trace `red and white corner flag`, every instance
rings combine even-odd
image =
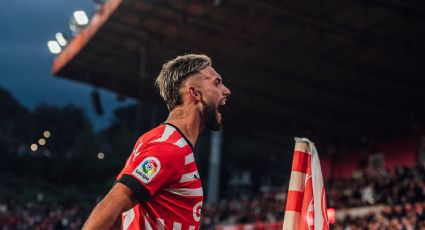
[[[327,214],[325,191],[319,157],[313,142],[305,138],[295,138],[295,146],[288,192],[283,225],[283,230],[329,230],[329,226]]]

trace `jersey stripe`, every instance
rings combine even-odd
[[[187,173],[182,175],[180,182],[181,183],[187,182],[190,181],[197,179],[199,179],[199,176],[198,171],[192,171],[194,172]]]
[[[174,127],[167,125],[166,125],[163,133],[161,137],[154,141],[152,142],[164,142],[168,140],[169,138],[176,130]]]
[[[194,162],[195,158],[194,160],[194,156],[193,152],[185,156],[185,165],[187,165],[193,162]]]
[[[123,221],[123,229],[125,230],[129,229],[130,224],[132,223],[135,218],[135,213],[132,207],[131,209],[123,213],[124,220]]]
[[[157,218],[157,229],[160,230],[164,230],[164,225],[165,227],[164,220],[163,219],[159,218]]]
[[[180,188],[175,188],[163,189],[165,190],[172,193],[183,196],[203,196],[203,192],[202,187],[194,189]]]
[[[141,151],[140,147],[141,148],[143,144],[143,142],[139,142],[141,143],[137,143],[137,145],[134,149],[132,153],[133,157],[132,161],[133,160],[134,161],[136,157],[140,154],[140,149]]]
[[[174,143],[176,145],[180,147],[181,148],[185,147],[187,144],[184,138],[183,137],[181,138]]]
[[[173,230],[181,230],[181,228],[182,224],[178,222],[174,222],[173,225]]]
[[[183,174],[190,173],[196,171],[197,171],[197,167],[195,162],[193,162],[187,165],[185,165],[183,172]]]
[[[150,225],[148,220],[146,216],[144,217],[145,229],[146,230],[153,230],[152,226]]]

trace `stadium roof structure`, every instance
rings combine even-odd
[[[278,1],[272,0],[250,1],[234,0],[185,1],[179,0],[158,1],[146,0],[108,0],[95,15],[88,26],[77,35],[63,52],[55,59],[52,70],[55,75],[106,88],[121,94],[144,100],[160,100],[153,86],[154,79],[165,61],[184,53],[205,53],[212,57],[214,66],[222,76],[233,93],[224,112],[226,131],[240,135],[246,134],[264,142],[279,145],[287,136],[306,135],[322,145],[357,147],[370,142],[409,134],[423,130],[425,121],[425,41],[425,4],[419,1],[385,0]]]

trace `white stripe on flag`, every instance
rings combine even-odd
[[[291,174],[290,178],[289,189],[290,191],[294,191],[303,192],[305,188],[305,184],[306,174],[300,172],[294,171],[292,171]]]
[[[300,214],[299,212],[291,211],[285,211],[285,214],[283,224],[283,230],[295,230],[299,229],[298,226],[299,218]]]
[[[326,198],[322,203],[322,198],[324,190],[324,185],[321,168],[320,162],[317,150],[312,142],[309,142],[312,154],[311,164],[312,170],[312,185],[313,189],[314,209],[314,223],[315,229],[322,230],[325,222],[327,218],[323,214],[327,214],[325,209],[326,203]],[[328,223],[325,224],[328,226]]]

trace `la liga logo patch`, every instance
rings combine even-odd
[[[143,159],[141,163],[136,167],[132,173],[134,176],[144,183],[147,184],[152,181],[153,178],[157,175],[161,168],[161,165],[159,160],[155,157],[148,157],[144,159]]]
[[[143,172],[149,174],[147,175],[151,175],[157,172],[158,168],[158,164],[155,160],[151,159],[143,161],[142,168]]]

